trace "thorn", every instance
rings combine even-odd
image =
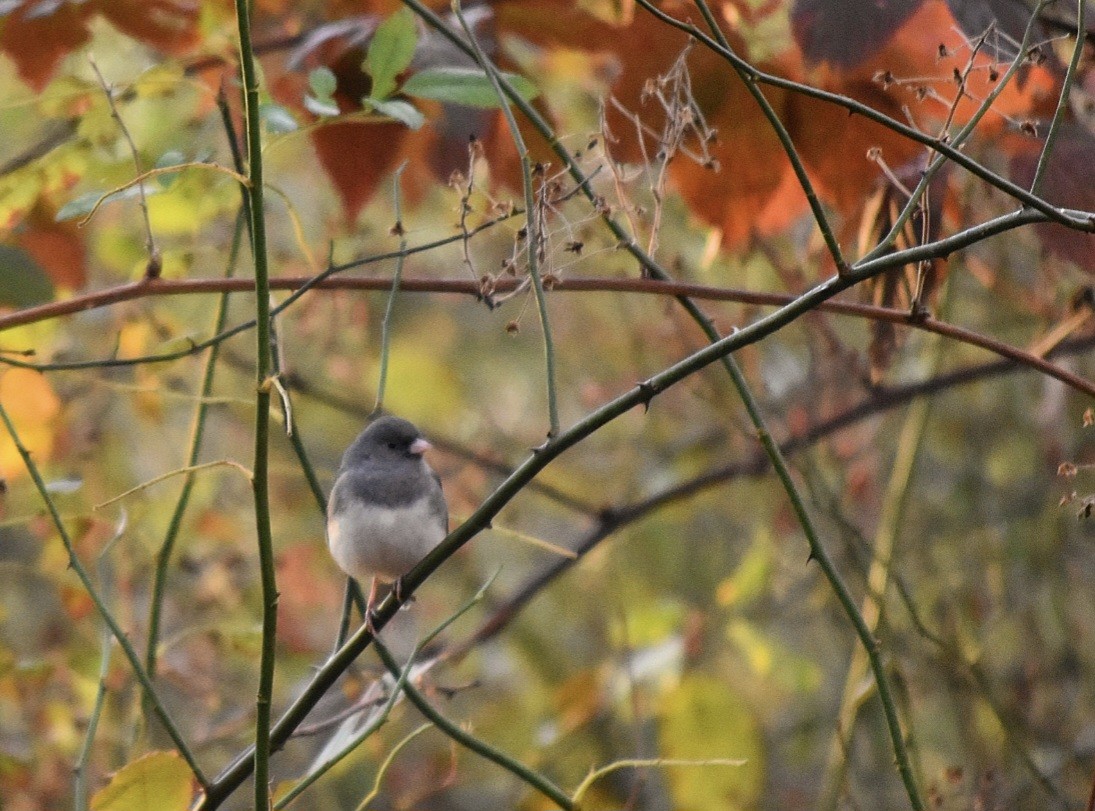
[[[931,315],[929,309],[921,300],[917,299],[912,304],[909,314],[909,319],[911,323],[923,323],[930,319]]]
[[[148,281],[159,279],[162,273],[162,259],[158,250],[154,250],[151,254],[145,268],[143,280]]]

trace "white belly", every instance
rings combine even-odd
[[[445,537],[447,530],[431,512],[428,499],[424,498],[405,508],[396,509],[373,507],[367,508],[351,503],[347,504],[337,519],[328,522],[328,541],[331,553],[338,564],[347,574],[360,579],[375,577],[385,582],[393,580],[410,570]]]

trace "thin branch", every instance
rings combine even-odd
[[[393,197],[396,220],[391,232],[397,234],[400,240],[398,256],[381,328],[380,366],[376,400],[372,414],[379,414],[382,409],[387,377],[390,349],[392,315],[402,276],[407,244],[402,218],[402,198],[400,186],[403,172],[408,164],[405,160],[395,171],[393,177]]]
[[[149,614],[145,654],[146,658],[146,668],[150,678],[155,679],[156,674],[162,607],[165,598],[168,568],[189,502],[195,480],[192,474],[188,473],[183,483],[163,540],[157,555],[152,590],[149,600]],[[196,466],[200,453],[209,407],[208,399],[211,394],[220,345],[214,345],[206,358],[199,393],[198,405],[194,415],[185,465],[189,468]],[[237,217],[226,270],[226,277],[233,277],[238,258],[243,226],[243,215]],[[213,333],[220,333],[226,324],[228,305],[228,293],[222,293],[218,301],[213,323]]]
[[[1050,124],[1036,167],[1031,185],[1031,193],[1037,195],[1054,146],[1068,104],[1070,93],[1084,49],[1085,43],[1084,31],[1085,27],[1085,11],[1088,0],[1077,0],[1076,41],[1071,58],[1066,71],[1055,112]]]
[[[619,760],[591,771],[574,792],[574,801],[577,806],[591,786],[600,779],[616,771],[623,769],[702,767],[742,767],[749,761],[745,759],[729,759],[721,758],[694,760],[663,758],[634,758]]]
[[[405,690],[418,650],[417,646],[402,669],[396,666],[394,683],[389,693],[375,713],[350,739],[342,749],[334,753],[331,757],[312,769],[293,786],[274,806],[275,811],[287,806],[328,771],[340,762],[367,739],[377,732],[387,721],[399,697]],[[365,711],[367,707],[356,706],[351,708],[353,714]]]
[[[849,266],[842,253],[832,227],[810,179],[804,164],[787,129],[751,74],[745,71],[740,65],[731,63],[733,68],[747,90],[754,99],[777,136],[789,160],[798,182],[805,195],[813,216],[838,272],[844,272]],[[732,49],[705,0],[695,0],[696,5],[718,43],[729,53]]]
[[[540,269],[543,224],[537,204],[529,152],[506,97],[516,92],[483,51],[462,12],[460,0],[452,0],[453,12],[464,31],[476,61],[486,73],[496,94],[521,164],[523,192],[526,212],[525,242],[528,268],[537,304],[543,338],[549,423],[548,438],[556,436],[560,431],[556,387],[555,350]]]
[[[96,609],[120,645],[154,712],[202,788],[207,789],[210,785],[175,723],[159,698],[151,681],[130,641],[103,601],[76,552],[75,546],[52,499],[46,484],[15,428],[4,406],[0,402],[0,417],[39,493],[67,552],[70,566],[76,574]]]
[[[218,467],[229,467],[241,472],[250,482],[253,477],[251,471],[241,464],[232,460],[225,459],[187,466],[172,470],[154,477],[123,492],[93,506],[93,510],[98,510],[127,498],[150,487],[180,475],[190,477],[197,472]]]
[[[144,172],[139,152],[133,139],[118,110],[111,85],[107,83],[94,58],[89,54],[88,59],[101,85],[112,115],[129,147],[138,178],[141,178]],[[161,269],[161,256],[156,244],[149,214],[144,182],[140,180],[137,185],[139,194],[139,203],[143,218],[146,234],[146,248],[149,258],[145,273],[146,277],[158,277]]]
[[[867,577],[867,592],[863,600],[862,613],[868,629],[875,634],[882,617],[883,601],[892,570],[892,559],[898,533],[903,523],[916,462],[926,431],[931,400],[919,399],[912,403],[906,414],[897,444],[897,454],[884,496]],[[847,669],[839,713],[835,724],[832,743],[818,807],[824,809],[836,809],[839,801],[839,788],[844,782],[847,766],[844,754],[850,746],[852,733],[859,709],[870,693],[862,687],[867,668],[863,650],[858,648],[853,653]],[[933,377],[942,361],[939,340],[932,349],[931,372]]]
[[[597,525],[571,546],[578,558],[556,560],[534,575],[496,606],[473,634],[444,653],[445,658],[460,658],[473,648],[498,635],[533,598],[600,543],[624,527],[640,520],[660,509],[693,497],[709,489],[740,477],[765,475],[770,469],[770,459],[759,449],[751,458],[722,466],[676,484],[633,503],[605,508]],[[831,435],[906,403],[963,385],[1021,370],[1022,366],[1011,360],[998,361],[966,367],[915,383],[875,391],[870,397],[796,435],[782,441],[779,446],[782,453],[792,455]],[[1054,354],[1077,354],[1095,349],[1095,336],[1062,345]]]
[[[963,126],[954,134],[943,133],[937,140],[956,149],[961,149],[967,139],[971,136],[982,119],[988,112],[997,98],[1002,94],[1028,57],[1030,40],[1040,13],[1051,0],[1040,0],[1028,22],[1016,56],[1007,69]],[[891,225],[889,232],[882,237],[876,246],[856,263],[856,268],[889,252],[908,221],[920,207],[920,200],[926,196],[932,179],[948,160],[947,154],[937,154],[920,174],[920,178],[909,199]],[[932,146],[932,152],[941,153],[938,148]],[[928,217],[925,211],[924,222],[927,228]],[[956,99],[952,111],[958,105]]]
[[[660,20],[694,37],[743,72],[755,82],[794,92],[841,107],[877,123],[910,140],[927,146],[989,184],[1044,215],[1049,221],[1091,232],[1093,228],[1090,215],[1080,216],[1055,206],[979,163],[961,150],[937,137],[926,134],[865,104],[844,96],[760,70],[733,52],[726,49],[691,23],[684,22],[664,12],[646,0],[636,0],[640,5]],[[403,0],[409,5],[418,0]]]
[[[655,395],[729,353],[761,340],[839,293],[852,284],[847,277],[837,276],[823,282],[779,310],[700,350],[608,402],[541,447],[524,461],[485,499],[477,510],[403,578],[400,601],[392,592],[377,606],[373,626],[378,630],[383,628],[423,581],[456,551],[489,525],[492,518],[552,461],[603,426],[632,409],[650,402]],[[272,748],[280,747],[342,673],[373,640],[372,630],[363,625],[338,652],[316,672],[270,731]],[[217,808],[250,774],[254,762],[242,757],[225,770],[210,788],[199,807],[203,809]]]
[[[382,762],[378,768],[373,787],[357,806],[355,811],[364,811],[367,807],[380,793],[382,781],[395,758],[403,748],[422,733],[432,728],[433,724],[427,723],[421,725],[407,735],[395,745]]]
[[[1047,362],[1037,354],[926,315],[915,315],[904,309],[893,309],[846,301],[826,301],[818,304],[817,309],[838,314],[884,321],[942,335],[1018,361],[1065,383],[1078,391],[1095,397],[1095,383]],[[587,278],[557,280],[552,293],[619,292],[718,301],[729,301],[760,306],[783,306],[794,300],[794,295],[714,287],[658,279]],[[98,299],[101,294],[90,294],[87,299],[96,298],[83,309],[147,295],[175,295],[220,292],[245,292],[253,289],[254,281],[246,279],[194,279],[190,280],[156,280],[112,289],[104,302]],[[255,322],[251,321],[221,333],[188,349],[163,355],[140,358],[69,362],[56,364],[35,364],[0,356],[0,363],[43,371],[71,370],[174,360],[193,354],[252,327]],[[399,287],[406,293],[446,293],[480,297],[479,283],[458,279],[402,279]],[[315,285],[324,289],[389,290],[392,284],[388,279],[334,278]],[[301,290],[316,277],[284,277],[271,279],[271,288]],[[901,257],[900,264],[934,257],[922,245],[890,255]],[[941,252],[948,253],[977,239],[964,236],[964,232],[947,238]],[[496,282],[497,291],[504,292],[514,289],[520,282],[501,276]],[[857,269],[862,273],[878,273],[889,265],[877,260]],[[47,305],[51,310],[37,318],[19,321],[26,323],[67,314]],[[1004,217],[1024,219],[1030,212],[1017,212]],[[0,315],[0,331],[13,326]],[[272,311],[276,314],[284,310],[287,300]]]
[[[96,737],[99,721],[107,693],[107,678],[109,674],[113,637],[110,628],[105,622],[102,627],[100,645],[100,667],[98,677],[98,683],[91,713],[88,720],[85,738],[74,768],[74,811],[88,811],[88,785],[87,772]],[[110,582],[110,571],[106,560],[101,553],[97,565],[100,581],[106,584]],[[104,591],[110,590],[108,586],[104,586]]]
[[[808,542],[811,559],[817,561],[846,615],[854,628],[869,662],[885,717],[899,773],[913,808],[920,811],[926,808],[913,772],[893,694],[893,689],[883,661],[881,648],[872,628],[857,606],[854,598],[824,546],[794,481],[784,456],[765,425],[758,406],[737,366],[727,357],[729,368],[762,444],[787,494]]]
[[[451,721],[434,708],[416,687],[408,681],[403,684],[403,691],[407,698],[423,715],[443,732],[459,744],[505,769],[567,811],[577,811],[577,806],[564,791],[548,779],[486,742],[465,731],[462,727]],[[392,675],[398,677],[401,672],[397,662],[379,639],[374,639],[374,646],[379,657]]]

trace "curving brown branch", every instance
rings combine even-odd
[[[978,347],[1012,360],[1059,380],[1077,391],[1095,397],[1095,383],[1050,362],[1041,356],[963,327],[907,311],[846,301],[825,301],[816,306],[819,311],[891,323],[942,335],[956,341]],[[78,313],[129,300],[157,296],[254,291],[254,282],[248,279],[207,278],[175,280],[149,279],[17,311],[0,317],[0,332],[13,327]],[[558,279],[552,286],[552,292],[614,292],[678,297],[683,296],[699,300],[724,301],[762,306],[783,306],[797,298],[793,294],[771,293],[642,278],[595,278]],[[322,289],[360,290],[390,290],[390,279],[332,276],[317,282],[315,277],[280,277],[270,279],[270,289],[297,290],[306,286]],[[400,283],[401,290],[408,293],[445,293],[482,297],[481,282],[463,279],[403,278]],[[521,281],[508,276],[495,279],[492,285],[494,292],[511,292]],[[34,366],[20,361],[6,361],[15,365]],[[36,368],[49,369],[48,364]]]

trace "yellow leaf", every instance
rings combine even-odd
[[[143,811],[154,808],[158,811],[185,811],[192,802],[194,790],[194,780],[189,768],[178,754],[171,752],[160,751],[150,753],[128,764],[114,774],[109,783],[92,798],[91,811]]]
[[[140,98],[153,98],[166,96],[178,90],[185,77],[181,64],[174,62],[156,65],[143,72],[133,83],[133,89]]]
[[[41,374],[32,370],[13,368],[5,372],[0,379],[0,400],[12,421],[23,444],[39,462],[49,457],[52,451],[56,426],[55,422],[60,409],[60,402],[46,378]],[[0,440],[0,473],[6,480],[25,473],[25,467],[10,436],[4,435]]]
[[[769,529],[759,528],[752,544],[732,575],[720,583],[716,592],[716,599],[720,605],[725,607],[745,605],[768,589],[772,569],[773,547]]]
[[[725,811],[754,807],[763,785],[764,755],[756,721],[745,701],[737,695],[731,682],[718,680],[705,674],[693,673],[683,678],[678,687],[665,695],[659,708],[661,753],[666,758],[695,760],[744,758],[746,762],[736,769],[715,768],[674,770],[667,772],[674,796],[673,807],[679,811]]]

